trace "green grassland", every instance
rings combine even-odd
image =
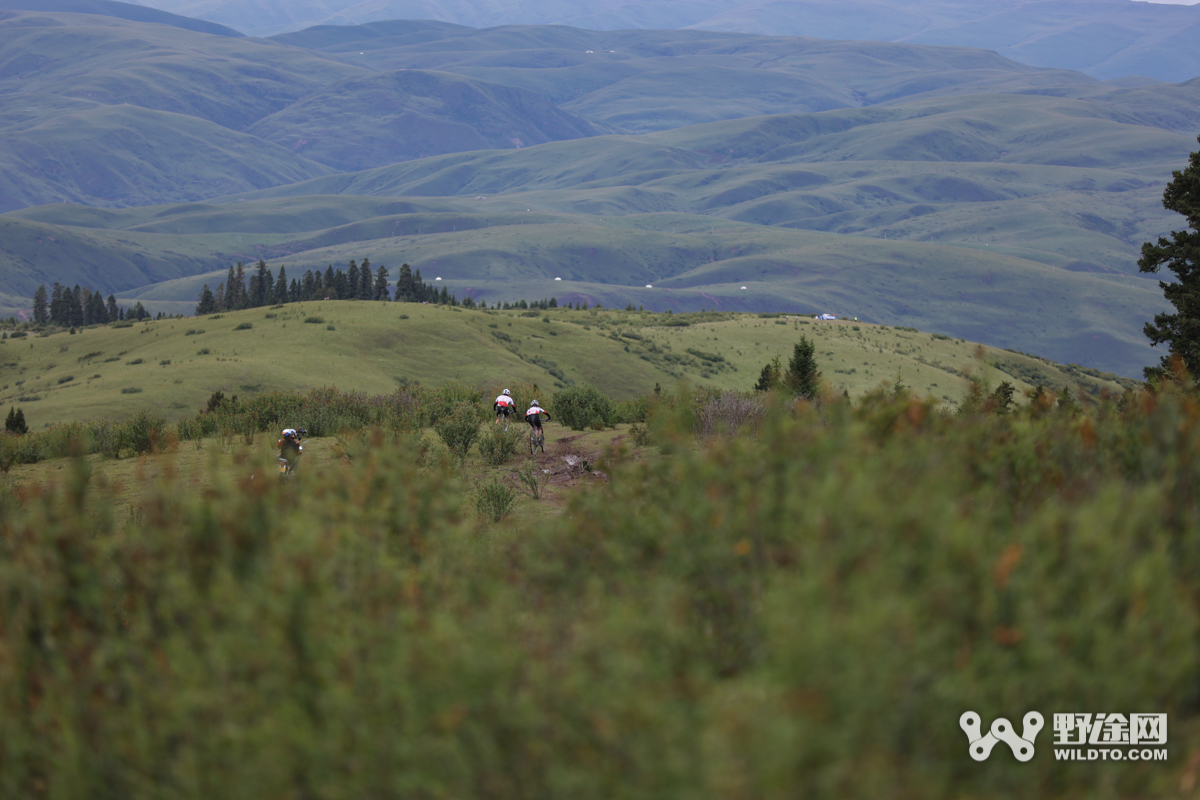
[[[1133,384],[1121,378],[1010,351],[982,348],[961,339],[849,321],[818,323],[805,318],[719,313],[673,315],[609,310],[498,312],[412,304],[328,301],[225,313],[217,317],[161,320],[122,328],[107,327],[0,341],[0,406],[21,406],[33,427],[77,419],[122,419],[145,409],[175,419],[193,414],[215,390],[238,395],[326,386],[384,395],[412,381],[437,386],[454,380],[499,390],[502,384],[538,384],[547,394],[571,384],[590,383],[621,399],[686,382],[723,389],[750,389],[773,356],[786,360],[802,335],[813,340],[830,391],[858,396],[882,384],[898,382],[952,406],[962,400],[971,374],[995,383],[1008,379],[1021,393],[1039,384],[1093,397]]]

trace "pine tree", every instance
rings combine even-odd
[[[255,273],[250,277],[246,300],[244,307],[249,308],[256,308],[264,306],[273,295],[273,276],[264,260],[260,259],[256,264]]]
[[[46,289],[44,285],[40,285],[34,294],[32,313],[34,323],[38,325],[44,325],[49,321],[48,306],[48,298]]]
[[[758,382],[754,386],[754,391],[769,391],[781,385],[782,379],[782,373],[781,360],[778,356],[762,368]]]
[[[22,435],[28,433],[28,427],[22,410],[10,408],[10,412],[6,419],[5,430],[13,434]]]
[[[796,395],[810,400],[816,397],[819,391],[819,385],[821,374],[818,370],[815,355],[815,344],[802,336],[800,341],[794,345],[793,353],[784,376],[784,382]]]
[[[343,296],[344,299],[358,298],[358,294],[360,279],[360,270],[355,260],[352,259],[349,263],[346,281],[348,290]]]
[[[137,301],[133,309],[130,313],[136,320],[140,321],[149,316],[149,314],[143,306],[140,301]]]
[[[248,303],[248,294],[244,266],[241,262],[237,262],[232,286],[227,287],[227,296],[232,290],[233,296],[233,302],[231,306],[232,310],[239,310],[247,307]]]
[[[288,292],[288,302],[298,302],[302,299],[300,295],[300,288],[296,279],[292,279],[289,291]]]
[[[99,292],[92,292],[89,297],[87,309],[85,309],[85,321],[87,325],[97,325],[104,324],[107,320],[107,310]]]
[[[387,270],[382,264],[376,270],[375,277],[372,289],[372,299],[379,301],[384,301],[389,300],[388,285],[389,287],[388,274]]]
[[[64,292],[64,299],[68,302],[69,316],[68,324],[72,327],[82,327],[84,323],[84,316],[82,303],[83,293],[81,287],[77,284],[71,292]]]
[[[403,263],[400,269],[395,291],[394,300],[398,302],[412,302],[416,299],[415,297],[413,273],[409,264]]]
[[[285,267],[281,265],[278,276],[276,279],[272,301],[275,305],[288,303],[290,299],[290,294],[287,280]]]
[[[64,293],[64,288],[57,282],[55,282],[52,290],[49,308],[49,318],[51,323],[65,327],[69,325],[69,311],[65,302]]]
[[[338,299],[336,293],[336,283],[335,274],[332,265],[329,265],[324,274],[322,289],[322,297],[325,299]]]
[[[207,284],[204,284],[201,291],[195,313],[196,316],[207,315],[214,313],[216,309],[215,299]]]
[[[230,265],[227,276],[226,281],[219,286],[218,293],[221,301],[219,304],[220,309],[226,311],[233,309],[236,296],[236,291],[234,288],[236,275],[234,266]],[[223,286],[223,293],[221,290]]]
[[[1177,310],[1172,314],[1162,313],[1155,315],[1153,322],[1144,324],[1144,332],[1153,347],[1162,342],[1168,345],[1168,354],[1162,357],[1159,366],[1145,368],[1144,373],[1147,380],[1171,376],[1171,358],[1178,357],[1186,370],[1195,376],[1200,376],[1200,151],[1191,152],[1187,168],[1173,172],[1173,179],[1163,192],[1163,207],[1185,216],[1188,230],[1172,232],[1170,239],[1159,237],[1157,244],[1145,243],[1142,247],[1142,256],[1138,263],[1141,272],[1157,273],[1164,264],[1176,277],[1175,283],[1159,282],[1165,297]]]
[[[106,301],[107,322],[114,322],[118,320],[118,310],[115,295],[110,293]]]

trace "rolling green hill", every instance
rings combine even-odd
[[[308,51],[250,39],[208,35],[169,26],[80,14],[13,12],[0,22],[0,124],[7,125],[30,118],[28,108],[43,108],[50,98],[69,98],[93,104],[131,105],[197,117],[237,131],[328,85],[369,71]]]
[[[79,334],[0,340],[0,406],[20,405],[32,427],[74,419],[120,419],[144,409],[176,418],[195,412],[215,390],[237,395],[335,385],[340,389],[385,394],[412,380],[437,386],[455,380],[497,391],[505,384],[537,383],[546,394],[568,383],[588,382],[621,399],[652,391],[656,383],[671,390],[679,380],[721,388],[750,389],[765,362],[778,355],[786,359],[802,334],[816,343],[818,360],[830,390],[856,396],[898,378],[916,393],[959,403],[967,389],[966,373],[983,375],[992,385],[1008,379],[1020,392],[1040,384],[1093,397],[1102,390],[1117,392],[1131,382],[1013,352],[983,348],[983,362],[972,343],[941,336],[850,322],[818,323],[804,319],[732,314],[670,315],[612,311],[485,312],[415,304],[328,301],[229,313],[207,318],[149,322],[126,328],[86,329]]]
[[[17,129],[0,129],[0,209],[6,211],[52,200],[112,206],[142,205],[177,200],[194,200],[304,180],[329,172],[328,168],[298,156],[277,145],[192,117],[124,105],[94,107],[64,114],[54,120]]]
[[[20,11],[63,12],[104,16],[135,21],[168,25],[198,32],[221,36],[242,37],[242,33],[226,26],[165,12],[144,6],[110,0],[0,0],[0,11]]]
[[[711,121],[798,111],[819,111],[876,104],[923,96],[993,92],[1086,91],[1097,89],[1099,83],[1078,73],[1034,69],[980,50],[726,34],[697,31],[590,31],[573,28],[515,26],[478,30],[433,22],[379,22],[352,28],[321,27],[277,37],[276,41],[323,52],[354,64],[381,69],[439,69],[536,90],[567,109],[626,132],[640,133]]]
[[[145,261],[168,281],[130,292],[137,280],[123,280],[120,296],[175,312],[187,309],[204,282],[216,287],[230,262],[261,259],[299,271],[364,257],[393,268],[406,260],[429,274],[436,267],[454,290],[490,300],[565,295],[622,306],[629,302],[655,309],[830,310],[885,324],[916,326],[1135,376],[1152,359],[1139,328],[1164,305],[1157,286],[1134,269],[1139,245],[1179,223],[1158,206],[1162,182],[1193,146],[1185,136],[1139,123],[1137,110],[1110,109],[1098,101],[1035,95],[990,95],[924,100],[895,106],[728,121],[636,137],[596,137],[517,150],[454,154],[325,178],[233,198],[230,205],[181,206],[107,213],[57,206],[9,215],[46,224],[67,222],[70,230],[125,251],[117,231],[137,232]],[[1169,95],[1187,103],[1199,87],[1179,86]],[[177,264],[202,265],[206,251],[213,260],[188,276]],[[1139,90],[1123,90],[1124,102],[1133,108]]]
[[[560,109],[535,92],[441,72],[408,70],[350,79],[316,93],[251,126],[246,132],[339,170],[354,171],[432,155],[473,150],[518,148],[553,141],[599,135],[601,131],[594,124]]]

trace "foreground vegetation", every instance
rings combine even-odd
[[[899,391],[798,403],[773,395],[696,394],[663,399],[596,460],[604,472],[560,496],[562,514],[494,514],[480,498],[493,486],[517,490],[516,457],[490,476],[430,445],[431,431],[342,429],[343,454],[329,452],[290,481],[262,480],[262,461],[235,448],[196,483],[190,468],[126,469],[117,481],[108,467],[144,461],[69,460],[4,494],[0,524],[0,793],[7,797],[914,797],[1172,796],[1193,771],[1197,614],[1200,410],[1193,393],[1166,388],[1082,407],[1047,394],[1015,412],[981,389],[956,415]],[[1001,748],[984,764],[971,761],[957,717],[970,708],[987,720],[1026,712],[1148,710],[1171,714],[1168,763],[1056,763],[1044,730],[1033,762],[1018,764]],[[120,511],[132,483],[139,499],[135,514]],[[567,460],[551,446],[539,467]]]

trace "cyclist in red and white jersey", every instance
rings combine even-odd
[[[516,409],[515,403],[511,396],[510,390],[506,389],[498,396],[494,402],[494,407],[496,415],[496,421],[499,422],[503,418],[506,420]]]
[[[539,406],[537,400],[534,400],[530,408],[526,411],[525,420],[535,431],[542,432],[542,423],[541,414],[545,414],[548,422],[551,418],[549,412]]]

